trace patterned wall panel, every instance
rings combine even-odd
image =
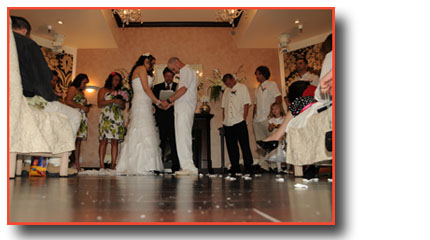
[[[57,71],[59,79],[60,79],[58,84],[56,87],[57,92],[61,92],[63,100],[64,101],[67,90],[73,80],[72,78],[73,64],[73,55],[66,53],[62,53],[54,52],[51,48],[41,47],[41,50],[50,69]]]
[[[313,45],[284,54],[284,61],[286,81],[285,82],[286,86],[286,90],[288,93],[288,88],[294,80],[298,75],[295,69],[296,61],[300,58],[306,58],[308,62],[309,71],[319,76],[320,74],[322,63],[324,59],[323,53],[321,52],[322,42],[317,44]]]

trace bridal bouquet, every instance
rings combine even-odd
[[[121,90],[117,90],[112,93],[112,96],[116,99],[120,99],[126,102],[130,101],[129,100],[129,93],[127,91]]]
[[[121,97],[119,95],[117,98],[121,99],[127,102],[130,101],[133,96],[133,92],[131,86],[131,84],[129,80],[129,73],[127,69],[123,68],[118,68],[113,71],[119,73],[122,77],[122,88],[117,92],[122,92],[124,93],[120,93]],[[116,95],[118,95],[117,93]]]
[[[42,97],[37,95],[33,96],[35,97],[26,97],[27,103],[30,106],[40,109],[44,109],[48,102]]]

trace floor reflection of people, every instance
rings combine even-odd
[[[118,204],[121,205],[120,209],[124,214],[129,215],[122,218],[128,220],[133,218],[133,221],[150,222],[156,222],[160,221],[160,206],[161,192],[163,191],[162,186],[163,178],[152,176],[139,176],[135,177],[117,177],[117,181],[119,192],[116,194],[119,199]]]
[[[289,187],[293,190],[289,191],[288,198],[289,206],[288,208],[291,214],[290,219],[296,222],[302,221],[313,222],[317,222],[332,221],[332,192],[324,183],[314,184],[311,189],[303,190],[294,190],[293,183]],[[300,180],[296,180],[297,182],[302,183]]]
[[[176,193],[176,217],[175,222],[191,222],[195,221],[193,212],[194,210],[194,200],[195,202],[194,195],[194,183],[197,179],[197,177],[191,176],[186,176],[177,178]]]
[[[160,187],[162,191],[160,191],[159,196],[159,203],[160,207],[163,211],[162,213],[164,221],[168,222],[172,222],[175,221],[176,209],[177,209],[176,200],[176,183],[177,183],[175,178],[167,177],[163,177],[161,180]]]
[[[32,178],[17,178],[13,181],[9,182],[10,190],[10,204],[9,208],[10,212],[10,222],[70,222],[74,221],[73,215],[74,211],[72,192],[69,183],[70,179],[64,178],[30,177]]]

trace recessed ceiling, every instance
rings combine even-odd
[[[215,22],[216,13],[216,9],[142,9],[142,15],[144,19],[144,22]]]
[[[143,9],[141,11],[143,18],[143,22],[131,22],[128,24],[123,24],[121,18],[115,13],[115,17],[118,27],[127,27],[125,28],[134,27],[232,27],[230,23],[217,21],[216,22],[217,12],[218,11],[223,9],[162,9],[164,10],[156,9]],[[237,17],[239,18],[234,19],[234,25],[238,26],[241,16]]]
[[[65,34],[64,45],[77,48],[116,48],[117,46],[110,27],[106,21],[102,12],[102,10],[82,9],[10,9],[10,15],[20,16],[26,18],[30,23],[32,27],[32,34],[50,40],[54,40],[56,33]],[[52,25],[52,29],[50,33],[48,31],[48,25]],[[58,20],[62,20],[64,24],[58,24]]]
[[[332,9],[247,9],[247,14],[241,16],[239,24],[232,35],[239,48],[277,48],[279,42],[278,38],[281,33],[287,32],[291,34],[290,51],[295,49],[320,42],[332,31]],[[11,15],[21,16],[26,18],[32,25],[32,34],[44,38],[54,40],[54,33],[60,33],[65,35],[64,45],[77,48],[116,48],[117,44],[112,33],[112,27],[118,27],[113,24],[114,20],[111,16],[110,9],[10,9]],[[142,9],[144,22],[148,24],[161,23],[213,23],[222,24],[215,21],[217,9]],[[303,32],[299,33],[295,22],[298,18],[303,25]],[[53,31],[48,34],[47,25],[53,26]],[[63,20],[63,25],[58,24],[58,20]]]
[[[265,10],[252,10],[248,15],[248,19],[241,20],[241,24],[238,28],[239,35],[236,39],[238,46],[242,48],[277,48],[279,42],[278,38],[281,33],[289,33],[291,42],[290,45],[300,45],[298,43],[320,36],[323,38],[329,34],[332,30],[332,10],[318,10],[278,9]],[[302,25],[303,23],[303,28],[302,32],[299,31],[298,26],[294,21],[298,19]],[[315,39],[320,42],[325,39]]]

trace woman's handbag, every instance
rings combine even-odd
[[[329,118],[330,130],[326,132],[325,137],[325,146],[327,150],[327,151],[332,152],[332,143],[333,145],[332,136],[332,121],[330,116]],[[328,109],[332,104],[332,102],[330,102],[323,107],[317,110],[318,113],[320,113]]]
[[[327,132],[326,131],[325,138],[325,146],[327,150],[327,151],[332,152],[332,130],[331,130]]]

